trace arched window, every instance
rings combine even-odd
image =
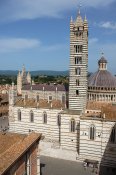
[[[18,113],[18,121],[21,121],[21,110],[19,108]]]
[[[33,111],[30,111],[30,122],[34,122],[34,115]]]
[[[91,125],[90,130],[90,140],[94,140],[95,138],[95,126],[93,125]]]
[[[43,114],[43,123],[46,124],[47,124],[47,113],[45,111]]]
[[[70,130],[71,132],[75,132],[75,120],[73,119],[71,119],[70,126]]]
[[[65,95],[63,93],[62,98],[62,103],[65,103]]]
[[[57,125],[60,126],[61,126],[61,115],[59,113],[57,116]]]
[[[112,132],[111,130],[111,135],[110,139],[111,143],[115,143],[116,135],[116,130],[113,126]]]

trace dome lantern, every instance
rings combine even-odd
[[[98,61],[99,69],[100,70],[107,70],[107,61],[103,55],[102,55],[101,59]]]

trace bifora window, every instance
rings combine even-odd
[[[75,119],[71,119],[70,126],[70,130],[71,132],[75,132]]]
[[[96,126],[92,125],[90,127],[90,140],[94,140],[95,138],[95,127]]]
[[[115,143],[116,139],[116,130],[113,126],[111,133],[110,141],[111,143]]]
[[[43,114],[43,123],[46,124],[47,124],[47,113],[45,111]]]
[[[21,121],[21,110],[19,108],[18,113],[18,121]]]
[[[34,115],[33,111],[30,111],[30,122],[34,122]]]
[[[74,45],[74,49],[75,53],[82,53],[82,45]]]
[[[82,64],[82,58],[80,57],[75,57],[75,64]]]

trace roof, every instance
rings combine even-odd
[[[79,9],[78,14],[76,20],[76,22],[75,23],[81,26],[83,26],[83,20],[80,14],[80,10]]]
[[[94,73],[89,77],[88,82],[88,86],[93,87],[107,87],[111,88],[111,87],[115,88],[114,87],[116,88],[116,77],[112,75],[109,71],[105,70],[98,70],[98,71]]]
[[[0,114],[6,115],[6,113],[7,115],[9,110],[8,101],[8,95],[5,95],[1,94],[0,97]],[[4,104],[5,104],[5,105],[4,106]],[[6,106],[6,104],[7,104],[7,105]]]
[[[103,104],[105,103],[99,103],[99,108],[101,111],[102,112],[94,113],[95,112],[85,113],[82,117],[81,115],[81,119],[85,119],[92,120],[90,119],[94,120],[98,120],[111,121],[116,121],[116,104],[111,104],[107,103]],[[94,110],[96,109],[95,107],[95,103],[97,107],[98,103],[98,102],[94,103],[93,104]],[[91,105],[92,107],[92,102]]]
[[[8,115],[9,110],[9,106],[7,105],[5,106],[0,106],[0,113],[2,114],[6,114],[7,113]]]
[[[42,134],[38,134],[33,132],[32,133],[28,135],[24,135],[11,133],[7,133],[3,135],[4,134],[0,133],[0,175],[1,175],[7,171],[13,163],[21,157],[31,146],[33,144],[40,139],[41,135]]]
[[[37,99],[31,99],[31,98],[23,100],[25,99],[21,98],[19,100],[18,98],[15,104],[15,106],[21,107],[25,107],[29,108],[27,107],[36,108],[49,108],[53,109],[51,108],[55,109],[59,109],[63,108],[61,109],[65,108],[65,104],[63,103],[59,100],[51,100],[53,101],[48,103],[48,100],[44,99],[40,99],[38,103],[36,100]]]
[[[112,106],[112,104],[108,102],[104,102],[103,100],[103,102],[95,101],[88,101],[87,104],[86,109],[89,110],[100,110],[104,107],[108,106]]]
[[[64,85],[62,84],[56,84],[58,85],[50,84],[52,85],[44,84],[37,84],[33,85],[27,84],[29,85],[24,85],[22,89],[23,90],[37,90],[44,91],[42,90],[47,91],[66,91],[66,89]]]
[[[109,104],[107,107],[103,107],[101,111],[101,115],[104,116],[105,119],[108,120],[112,121],[116,121],[116,105],[109,106]],[[104,115],[105,113],[105,117]]]
[[[8,94],[0,94],[0,102],[3,103],[8,103]]]

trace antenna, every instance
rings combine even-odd
[[[101,50],[101,55],[104,56],[103,47]]]
[[[78,15],[80,15],[80,10],[82,6],[80,2],[79,4],[79,8]]]

